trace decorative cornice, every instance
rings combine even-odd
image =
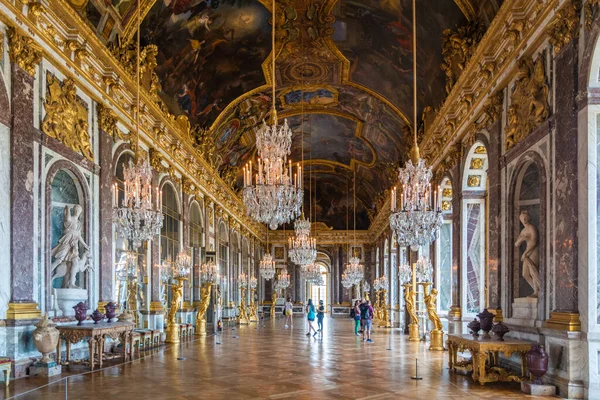
[[[7,35],[9,42],[9,55],[11,62],[15,63],[22,69],[32,76],[35,74],[35,67],[40,63],[42,56],[42,48],[30,37],[26,36],[15,27],[10,25],[7,30]]]
[[[574,38],[578,37],[579,31],[579,25],[581,6],[581,0],[569,0],[567,4],[556,13],[552,22],[548,26],[549,41],[554,46],[554,54],[558,54],[562,49],[566,45]]]

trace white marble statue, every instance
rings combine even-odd
[[[522,267],[522,274],[526,281],[533,289],[533,294],[528,297],[537,298],[541,282],[539,274],[539,258],[538,235],[537,228],[531,224],[531,217],[528,211],[521,211],[519,219],[524,226],[519,235],[515,243],[515,247],[519,248],[522,243],[526,243],[526,248],[521,257]]]
[[[89,268],[89,248],[82,238],[80,216],[82,212],[82,207],[78,205],[74,205],[71,210],[67,205],[64,209],[63,233],[56,247],[52,248],[52,257],[54,257],[52,264],[52,280],[63,277],[62,288],[79,288],[76,284],[77,274],[84,271]],[[80,254],[80,245],[83,251]]]

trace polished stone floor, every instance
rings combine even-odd
[[[294,329],[285,329],[282,321],[266,321],[257,328],[256,324],[239,328],[226,328],[222,335],[189,342],[183,345],[183,361],[177,359],[181,354],[178,346],[168,346],[141,354],[141,358],[127,364],[110,365],[99,371],[83,373],[80,365],[67,368],[60,381],[53,383],[41,378],[26,378],[13,381],[6,392],[0,391],[0,398],[33,399],[162,399],[229,399],[234,400],[267,398],[277,399],[486,399],[533,398],[521,394],[518,383],[482,385],[473,383],[470,378],[450,373],[447,368],[447,352],[429,352],[424,344],[410,342],[400,332],[380,329],[374,334],[374,344],[368,344],[353,335],[351,320],[326,319],[324,333],[317,338],[307,337],[304,322],[297,318]],[[424,380],[418,381],[409,379],[415,372],[415,361]],[[64,379],[69,374],[67,389]]]

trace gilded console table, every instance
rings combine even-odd
[[[102,368],[102,356],[104,352],[105,341],[107,337],[114,339],[120,339],[123,346],[123,361],[125,362],[133,358],[133,351],[134,323],[130,322],[120,322],[106,323],[105,322],[96,324],[90,323],[85,323],[81,325],[72,325],[58,326],[59,334],[59,338],[57,348],[57,360],[60,361],[61,350],[61,346],[63,339],[66,343],[66,356],[65,363],[68,364],[70,360],[72,343],[77,343],[87,338],[89,349],[89,361],[90,369],[94,370],[96,362],[94,357],[97,356],[99,368]]]
[[[527,378],[527,367],[526,354],[532,348],[532,343],[526,341],[506,338],[503,342],[495,338],[485,338],[479,337],[475,338],[471,335],[466,334],[464,335],[448,335],[447,345],[449,352],[449,361],[448,365],[451,370],[455,370],[459,368],[473,371],[472,376],[473,380],[480,383],[482,385],[488,382],[509,381],[515,381],[519,382]],[[516,375],[496,365],[499,353],[503,353],[506,358],[517,352],[520,356],[521,362],[521,376]],[[471,353],[472,359],[470,363],[457,362],[457,353],[467,350]]]

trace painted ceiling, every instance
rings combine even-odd
[[[392,185],[393,169],[407,158],[411,140],[408,120],[412,120],[412,95],[411,0],[277,0],[276,99],[279,119],[286,119],[293,132],[293,147],[291,158],[295,162],[303,159],[316,182],[316,220],[338,229],[345,228],[347,184],[357,174],[357,229],[365,229],[381,202],[383,192]],[[240,168],[255,155],[254,132],[269,115],[271,103],[271,0],[144,0],[148,10],[143,21],[141,32],[143,44],[155,44],[158,48],[156,71],[162,87],[160,97],[174,115],[186,115],[192,124],[210,129],[222,165]],[[426,106],[439,107],[444,98],[444,75],[440,68],[442,60],[442,31],[468,22],[464,4],[470,4],[468,0],[417,1],[418,115]],[[131,7],[127,1],[112,0],[120,15],[130,15]]]

